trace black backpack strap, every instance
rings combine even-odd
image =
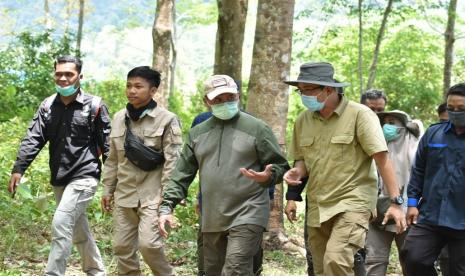
[[[91,110],[90,114],[91,118],[91,123],[93,123],[98,115],[100,110],[100,107],[102,99],[100,96],[92,96],[91,106]]]

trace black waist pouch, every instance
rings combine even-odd
[[[151,171],[155,169],[160,165],[164,163],[164,155],[162,150],[158,151],[152,149],[144,144],[140,138],[133,134],[129,127],[129,118],[127,117],[125,118],[126,130],[127,128],[124,146],[126,158],[132,163],[139,168],[145,171]]]

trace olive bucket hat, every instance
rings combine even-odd
[[[294,86],[296,86],[300,83],[306,83],[319,85],[333,87],[344,87],[349,85],[348,83],[338,82],[333,78],[334,72],[334,68],[330,63],[322,62],[312,62],[308,63],[304,63],[300,68],[300,72],[296,81],[284,81],[284,83]]]

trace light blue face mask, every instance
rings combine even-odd
[[[317,96],[313,96],[301,95],[301,100],[303,105],[309,110],[313,112],[318,111],[324,108],[325,102],[326,101],[320,102],[317,100]]]
[[[237,99],[236,101],[232,101],[226,102],[220,104],[216,104],[211,106],[212,110],[212,114],[219,119],[224,120],[228,120],[235,116],[239,111],[238,102],[239,102]]]
[[[58,85],[55,85],[55,88],[56,92],[63,96],[67,97],[72,95],[78,90],[79,86],[77,87],[75,87],[75,84],[73,84],[68,86],[62,87]]]
[[[400,135],[398,131],[399,127],[395,126],[396,125],[388,124],[387,123],[383,125],[383,133],[386,140],[387,142],[392,141],[398,138],[399,138]]]

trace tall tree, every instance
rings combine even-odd
[[[45,0],[44,3],[45,22],[45,26],[47,30],[53,29],[52,28],[52,22],[50,14],[49,1],[47,0]]]
[[[160,106],[168,107],[168,99],[170,88],[170,75],[175,72],[170,72],[171,58],[172,28],[173,30],[173,16],[174,0],[157,0],[156,13],[152,31],[153,43],[153,60],[152,67],[162,74],[162,81],[154,98]]]
[[[388,17],[392,9],[393,0],[388,0],[388,2],[384,12],[380,28],[379,29],[376,41],[375,48],[373,53],[373,57],[371,65],[369,69],[369,74],[367,83],[366,88],[367,90],[371,88],[372,88],[375,79],[377,66],[381,43],[385,32]]]
[[[449,88],[451,84],[451,73],[453,64],[453,60],[454,50],[453,50],[455,39],[455,24],[456,18],[457,0],[450,0],[448,11],[448,18],[446,28],[444,35],[445,42],[444,55],[444,61],[443,84],[443,95],[445,99],[445,97]]]
[[[285,136],[287,120],[288,106],[288,86],[282,82],[288,78],[290,69],[292,42],[292,35],[294,4],[294,0],[259,0],[258,5],[256,26],[251,71],[249,83],[249,98],[247,106],[247,111],[253,115],[264,120],[272,129],[283,149],[285,145]],[[279,237],[283,232],[283,217],[282,213],[283,203],[283,185],[276,185],[275,197],[270,217],[269,226],[270,233]]]
[[[248,0],[237,0],[233,1],[229,0],[217,0],[218,10],[218,28],[216,38],[216,46],[215,55],[214,74],[225,74],[230,76],[240,84],[242,79],[241,73],[242,71],[242,50],[244,37],[244,33],[247,11]]]
[[[83,29],[84,17],[84,12],[85,0],[79,0],[79,12],[78,29],[77,34],[76,49],[79,56],[80,56],[81,52],[81,45]]]
[[[359,86],[359,90],[360,96],[363,92],[363,56],[362,58],[363,50],[363,27],[362,22],[363,24],[362,17],[362,6],[363,0],[358,0],[358,16],[359,22],[358,43],[358,72]]]

